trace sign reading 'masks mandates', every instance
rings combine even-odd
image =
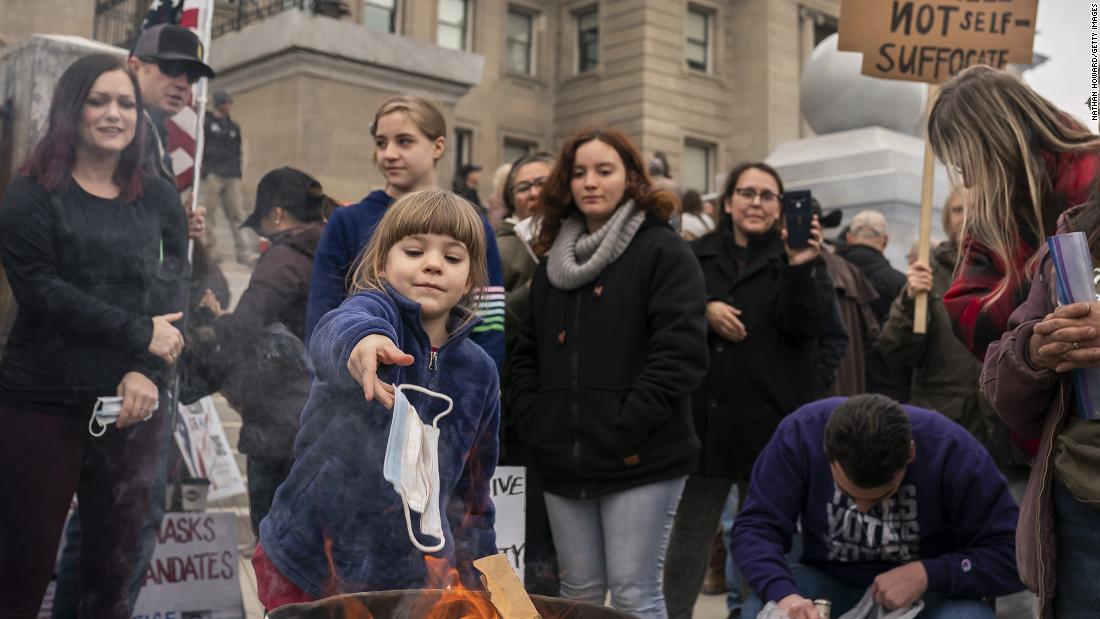
[[[876,77],[933,83],[941,83],[969,66],[981,64],[1002,68],[1009,63],[1031,64],[1038,0],[842,0],[838,47],[841,51],[863,52],[862,74]]]

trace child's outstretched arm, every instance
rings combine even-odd
[[[479,590],[483,588],[478,571],[471,565],[474,560],[497,553],[495,530],[495,508],[491,494],[491,480],[494,474],[498,457],[498,428],[500,417],[499,385],[494,373],[493,380],[484,398],[487,404],[477,431],[477,435],[447,507],[447,514],[455,545],[455,564],[465,587]]]
[[[351,381],[362,386],[366,399],[377,399],[384,405],[392,408],[393,394],[386,388],[386,368],[378,369],[378,365],[410,365],[414,358],[398,348],[397,324],[400,319],[397,309],[388,298],[379,293],[365,292],[350,297],[339,307],[329,312],[320,320],[309,344],[311,357],[318,379],[336,384]]]

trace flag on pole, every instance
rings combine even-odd
[[[177,180],[177,190],[182,192],[193,187],[197,137],[202,128],[198,126],[198,112],[195,105],[199,101],[198,92],[199,85],[192,85],[192,101],[175,115],[166,121],[167,135],[166,152]],[[142,31],[157,25],[168,23],[178,25],[192,30],[199,38],[205,49],[209,44],[200,28],[200,14],[201,0],[152,0],[149,12],[134,38],[135,42]]]

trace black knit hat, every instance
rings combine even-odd
[[[322,219],[322,205],[325,198],[321,184],[310,175],[291,167],[282,167],[269,172],[260,181],[257,187],[255,209],[242,224],[240,228],[251,228],[258,232],[260,223],[263,217],[276,207],[281,207],[298,220],[304,222]]]

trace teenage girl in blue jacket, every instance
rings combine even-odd
[[[436,168],[445,151],[447,130],[444,116],[437,106],[427,99],[411,95],[400,95],[379,106],[369,130],[375,142],[374,158],[376,166],[385,179],[385,188],[372,192],[360,202],[334,211],[317,246],[306,313],[305,334],[307,346],[322,316],[339,305],[348,296],[347,281],[356,260],[375,232],[375,227],[394,201],[406,194],[439,186]],[[483,320],[472,332],[471,339],[489,353],[500,370],[504,360],[504,282],[500,258],[494,234],[486,217],[482,213],[481,222],[486,236],[485,249],[488,280],[477,288],[471,298],[471,308]]]
[[[295,442],[295,461],[287,481],[277,491],[271,511],[260,525],[260,542],[254,559],[260,599],[267,609],[341,593],[445,586],[455,583],[435,580],[426,571],[426,551],[455,570],[442,570],[472,589],[482,588],[471,561],[497,552],[490,484],[498,454],[499,388],[495,365],[486,352],[466,337],[480,320],[460,304],[485,281],[485,237],[479,216],[469,203],[450,192],[427,190],[403,196],[387,210],[351,277],[353,295],[320,320],[309,344],[316,375]],[[415,408],[422,425],[438,427],[438,505],[419,510],[386,479],[394,462],[386,456],[392,421],[403,421],[401,395]],[[441,520],[440,538],[425,533],[418,511]],[[433,396],[412,388],[393,389],[407,384],[437,393]]]

